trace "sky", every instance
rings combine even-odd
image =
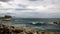
[[[9,15],[17,17],[26,18],[60,18],[60,0],[0,0],[0,17],[5,15]]]

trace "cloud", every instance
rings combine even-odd
[[[28,0],[31,1],[45,1],[43,0]]]
[[[39,1],[37,0],[28,0],[31,1]]]
[[[8,2],[6,1],[8,0],[4,1],[6,2],[8,3],[3,3],[5,2],[2,0],[0,0],[1,1],[3,2],[0,2],[1,5],[0,6],[1,11],[0,9],[0,15],[2,15],[8,14],[18,17],[23,17],[27,18],[25,17],[29,18],[27,17],[32,18],[51,18],[55,17],[53,18],[58,17],[56,18],[60,17],[59,15],[60,13],[60,0],[15,0]]]
[[[11,0],[9,0],[0,0],[2,2],[7,2]]]

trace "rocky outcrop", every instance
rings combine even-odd
[[[60,25],[60,20],[56,21],[52,23],[56,24]]]
[[[5,21],[9,21],[13,18],[11,16],[5,15],[5,16],[0,18],[0,20]]]
[[[42,32],[32,29],[20,27],[9,26],[0,24],[0,34],[60,34],[60,32],[50,32],[46,31]]]

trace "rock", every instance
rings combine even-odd
[[[60,32],[51,32],[47,31],[41,32],[34,29],[25,28],[21,27],[9,26],[0,24],[0,34],[60,34]]]
[[[28,34],[24,32],[20,32],[22,33],[17,33],[20,34]]]
[[[42,32],[37,32],[37,34],[42,34]]]
[[[52,23],[60,25],[60,20],[57,21]]]
[[[57,24],[57,22],[52,22],[55,24]]]
[[[5,21],[11,21],[12,19],[12,17],[8,15],[4,15],[6,16],[0,18],[0,20]]]

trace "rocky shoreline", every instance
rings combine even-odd
[[[21,27],[9,26],[1,24],[0,25],[0,34],[60,34],[60,32],[49,32],[47,31],[41,32],[34,29],[25,28]]]

